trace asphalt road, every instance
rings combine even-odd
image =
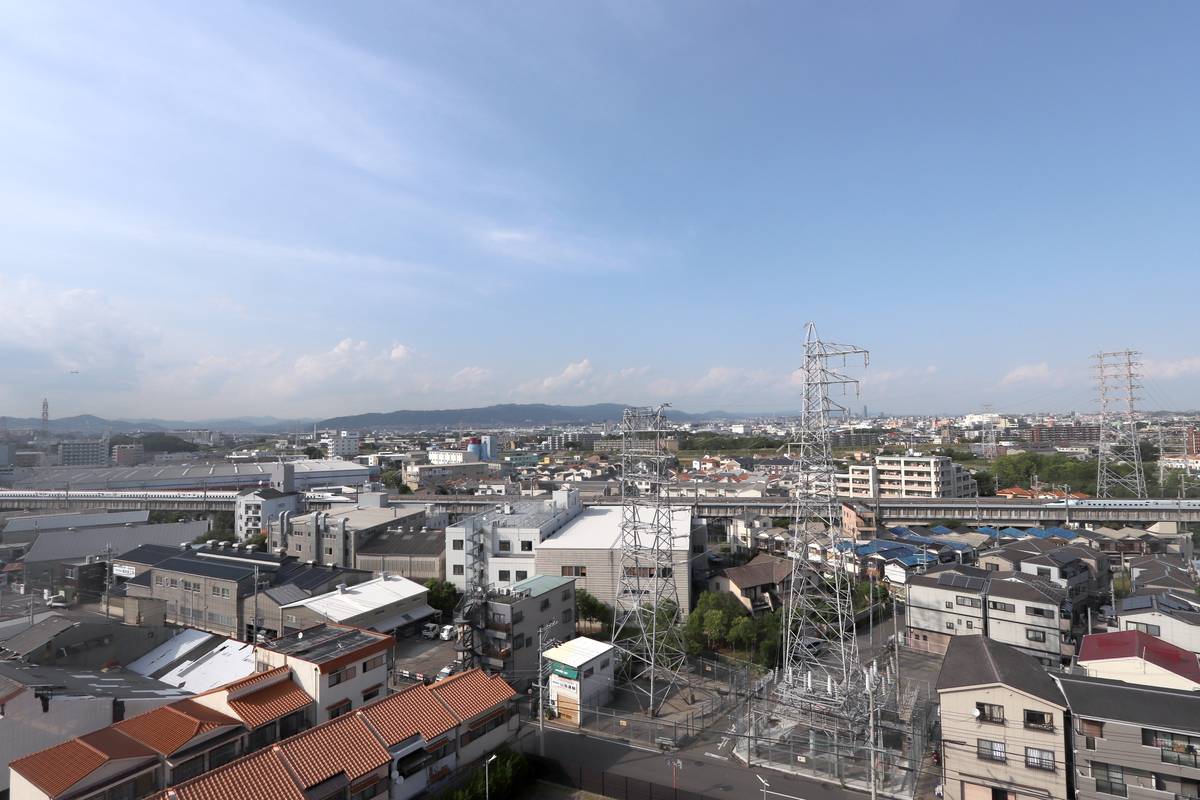
[[[766,800],[786,800],[793,797],[802,800],[841,800],[862,798],[867,795],[845,789],[837,785],[766,770],[749,769],[732,760],[722,760],[706,755],[704,750],[682,750],[666,753],[633,748],[620,743],[547,728],[546,735],[546,755],[567,764],[582,764],[586,768],[653,782],[668,787],[672,786],[672,768],[668,762],[668,756],[682,762],[682,767],[674,770],[678,788],[703,794],[707,797],[752,800],[763,796],[763,787],[757,776],[761,775],[771,785]],[[526,749],[537,752],[536,734],[528,738]]]

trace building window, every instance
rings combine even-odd
[[[464,540],[460,539],[452,540],[452,550],[458,551],[462,551],[464,548]]]
[[[973,629],[973,621],[969,620],[966,623],[966,628],[969,629]]]
[[[498,580],[504,582],[509,582],[511,579],[511,574],[509,570],[499,570],[498,575]]]
[[[452,568],[452,574],[456,576],[462,576],[464,573],[464,565],[459,564],[455,564]]]
[[[1053,717],[1051,713],[1042,711],[1026,709],[1024,711],[1024,727],[1050,731],[1054,730]]]
[[[1045,642],[1046,640],[1045,632],[1043,630],[1035,629],[1030,629],[1026,628],[1026,637],[1028,641],[1039,642]]]
[[[561,576],[566,577],[587,577],[587,570],[586,566],[563,566],[561,569]]]
[[[381,654],[367,660],[362,663],[362,672],[365,673],[384,665],[386,661],[386,655]]]
[[[284,616],[287,623],[296,623],[297,619],[296,615],[292,614],[288,614]]]
[[[173,769],[171,775],[171,784],[177,784],[202,774],[205,770],[205,756],[201,754],[190,759],[180,764]]]
[[[573,609],[567,608],[569,609],[564,609],[561,615],[561,621],[564,623],[568,623],[572,621],[573,617]]]
[[[155,585],[160,586],[164,586],[164,580],[162,576],[157,576],[156,574],[155,579]]]
[[[1037,748],[1025,747],[1025,763],[1028,768],[1037,769],[1055,771],[1055,760],[1053,751]]]
[[[302,543],[298,542],[294,544],[294,550],[299,553],[302,549]]]
[[[382,794],[386,791],[387,787],[386,781],[376,778],[372,782],[358,788],[352,788],[350,794],[350,800],[369,800]]]
[[[989,601],[988,605],[989,609],[1014,613],[1016,609],[1014,604],[1007,603],[999,601]]]
[[[528,572],[523,570],[517,570],[515,573],[517,581],[521,581],[526,580],[528,576]]]
[[[330,673],[328,679],[328,686],[332,687],[354,678],[357,672],[357,668],[353,665],[351,665]]]
[[[279,735],[281,739],[286,738],[297,733],[307,727],[307,719],[305,710],[299,710],[279,720]]]
[[[571,588],[566,588],[568,589],[564,589],[561,595],[561,599],[564,601],[569,601],[571,593]]]
[[[522,540],[520,543],[520,548],[522,552],[533,552],[533,542],[530,540]]]
[[[978,608],[982,608],[982,601],[978,598],[962,596],[956,596],[955,601],[957,605]]]
[[[583,675],[584,678],[592,677],[594,673],[594,669],[591,667],[589,667],[584,670]]]
[[[1155,636],[1161,636],[1161,630],[1160,626],[1151,624],[1134,622],[1126,622],[1126,630],[1135,630]]]
[[[996,741],[980,739],[977,742],[977,757],[980,759],[1001,762],[1005,762],[1006,758],[1005,743]]]
[[[1027,615],[1054,619],[1056,615],[1052,609],[1046,609],[1027,605],[1026,610]]]
[[[603,659],[598,668],[603,671],[608,668],[610,663],[609,659]]]
[[[179,583],[177,578],[171,578],[169,582],[170,588],[179,588]]]
[[[378,697],[382,689],[382,684],[378,684],[362,692],[362,702],[366,703]]]
[[[1122,797],[1127,797],[1127,787],[1124,780],[1123,766],[1107,764],[1093,761],[1091,765],[1091,771],[1096,784],[1096,790],[1101,793]]]
[[[1041,577],[1050,578],[1051,576],[1051,572],[1050,568],[1046,567],[1037,567],[1037,576]]]
[[[1004,713],[1004,709],[1002,705],[983,703],[976,703],[977,718],[981,721],[990,723],[1003,724],[1005,720]]]
[[[327,712],[330,719],[332,719],[349,712],[353,706],[349,699],[344,699],[344,700],[327,708]]]
[[[950,601],[945,601],[945,608],[949,610],[951,610],[954,608],[954,604]]]
[[[511,552],[511,542],[507,540],[498,540],[498,550],[501,552]]]
[[[550,606],[550,600],[547,598],[543,598],[540,603],[540,611],[546,611]]]

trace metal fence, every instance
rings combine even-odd
[[[728,800],[728,795],[715,796],[676,788],[672,786],[630,777],[571,763],[531,755],[527,756],[537,775],[544,780],[617,800]]]

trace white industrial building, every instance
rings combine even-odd
[[[583,511],[578,491],[574,489],[556,490],[548,500],[527,500],[498,504],[495,509],[465,519],[445,529],[447,579],[460,591],[465,590],[466,542],[478,530],[484,530],[486,540],[489,584],[497,588],[502,588],[535,575],[535,553],[540,544]],[[547,574],[560,575],[557,571]]]

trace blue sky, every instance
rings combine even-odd
[[[0,309],[0,414],[35,416],[45,395],[56,413],[200,418],[233,414],[312,415],[518,402],[670,402],[684,410],[792,408],[804,321],[813,318],[824,336],[872,350],[858,405],[895,412],[1092,409],[1088,354],[1135,346],[1146,357],[1146,407],[1195,408],[1200,372],[1194,309],[1200,282],[1200,115],[1196,103],[1198,6],[1179,3],[664,3],[636,2],[123,4],[119,15],[97,3],[0,3]]]

